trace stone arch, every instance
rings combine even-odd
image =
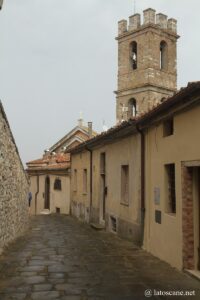
[[[168,47],[167,43],[163,40],[162,42],[161,40],[160,47],[160,69],[163,70],[167,70],[168,66]]]
[[[135,117],[137,114],[137,102],[135,98],[131,98],[128,102],[128,108],[129,114],[129,118]]]
[[[137,60],[138,62],[137,53],[137,42],[134,41],[130,43],[130,61],[132,69],[135,70],[137,69]]]

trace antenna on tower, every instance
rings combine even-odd
[[[134,0],[134,14],[136,14],[136,0]]]

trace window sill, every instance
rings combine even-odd
[[[129,203],[126,203],[120,202],[120,205],[127,207],[129,207]]]
[[[176,217],[176,213],[165,212],[165,214],[171,217]]]

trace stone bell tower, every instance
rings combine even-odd
[[[143,13],[143,23],[141,23],[141,14],[135,14],[129,18],[129,24],[127,27],[127,20],[122,20],[118,22],[118,36],[116,39],[118,42],[118,89],[116,92],[116,115],[117,123],[130,118],[130,117],[137,116],[149,110],[154,105],[163,101],[168,97],[173,95],[177,88],[177,40],[179,37],[177,34],[177,21],[174,19],[169,19],[166,15],[159,13],[158,15],[154,9],[148,8]]]

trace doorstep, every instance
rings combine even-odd
[[[97,230],[101,231],[99,230],[104,230],[105,229],[105,225],[98,224],[94,223],[90,223],[90,225],[93,229]]]
[[[48,209],[45,209],[39,213],[43,215],[47,215],[51,214],[50,210]]]
[[[191,276],[199,280],[200,280],[200,270],[189,270],[185,269],[184,272],[185,272]]]

